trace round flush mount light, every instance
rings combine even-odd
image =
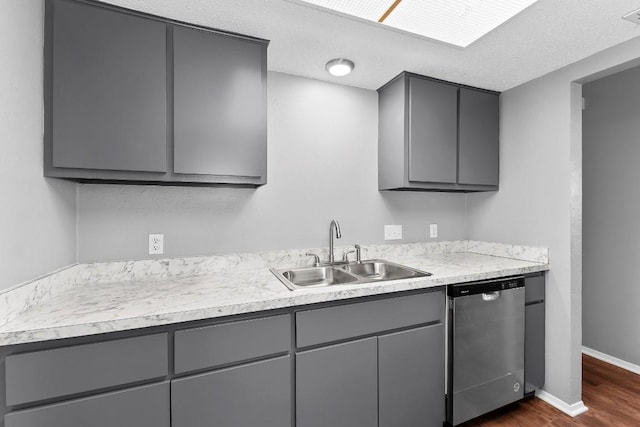
[[[329,61],[326,65],[326,69],[331,75],[340,77],[348,75],[353,70],[355,66],[353,62],[347,59],[340,58],[336,58]]]

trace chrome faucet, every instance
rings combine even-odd
[[[341,232],[340,227],[338,222],[335,219],[330,222],[329,251],[329,263],[335,262],[334,253],[334,239],[333,241],[334,233],[335,229],[335,237],[339,239],[341,236]]]

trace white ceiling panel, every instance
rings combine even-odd
[[[100,0],[105,2],[169,18],[270,40],[268,51],[268,69],[275,71],[369,89],[377,89],[403,70],[469,85],[496,90],[506,90],[640,35],[640,26],[622,19],[623,15],[640,7],[640,0],[539,0],[522,12],[464,49],[432,40],[383,25],[296,0]],[[344,77],[332,77],[325,69],[326,62],[334,58],[348,58],[357,64],[352,73]]]
[[[384,22],[384,24],[446,43],[462,47],[467,46],[519,13],[537,1],[536,0],[402,0]]]
[[[377,22],[393,4],[395,0],[302,0],[313,5],[319,6],[346,14]]]
[[[397,1],[391,0],[301,0],[304,2],[378,23],[388,10],[389,12],[382,23],[385,25],[459,47],[467,46],[530,6],[538,0],[401,0]]]

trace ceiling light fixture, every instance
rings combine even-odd
[[[345,76],[351,73],[355,66],[353,62],[347,59],[339,58],[328,61],[326,65],[326,69],[331,75],[339,77]]]

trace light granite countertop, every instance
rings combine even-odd
[[[6,317],[0,320],[0,346],[82,336],[260,311],[409,290],[421,289],[459,283],[549,270],[547,249],[463,241],[458,242],[442,242],[435,245],[421,244],[368,247],[366,258],[381,258],[432,273],[429,278],[397,280],[379,283],[337,286],[290,291],[267,269],[272,266],[293,266],[308,263],[303,250],[225,256],[202,258],[124,262],[76,265],[55,274],[24,285],[0,296],[0,310],[5,307]]]

